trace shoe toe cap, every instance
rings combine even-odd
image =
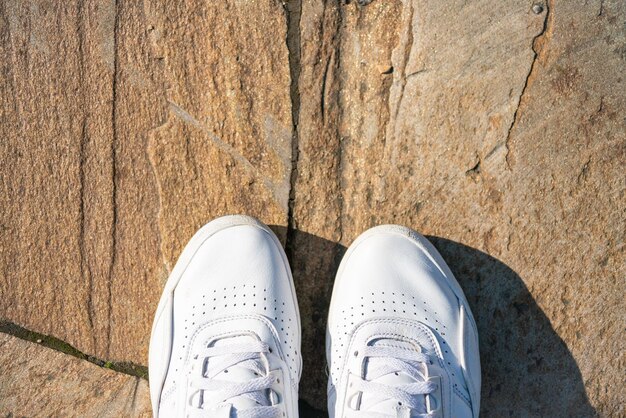
[[[418,242],[409,236],[397,232],[393,229],[380,229],[369,234],[358,242],[345,261],[335,290],[339,298],[359,307],[367,308],[365,314],[371,316],[380,316],[386,313],[403,314],[423,319],[424,305],[441,307],[442,321],[457,321],[459,301],[443,271],[426,249],[420,246]],[[443,312],[449,306],[450,312]]]

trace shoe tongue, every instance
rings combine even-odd
[[[214,376],[214,379],[232,382],[246,382],[261,377],[249,368],[242,365],[235,365],[228,368]],[[258,341],[250,336],[238,336],[220,339],[214,343],[214,347],[226,346],[236,344],[243,344]],[[228,403],[231,403],[234,409],[241,410],[259,406],[257,402],[245,396],[237,396],[228,400]],[[260,358],[258,363],[262,364]],[[209,368],[211,367],[209,362]]]
[[[361,398],[360,409],[365,411],[372,412],[396,417],[399,400],[393,399],[388,399],[384,396],[376,393],[364,392]],[[391,372],[380,377],[374,380],[374,382],[390,386],[399,386],[425,380],[423,379],[417,379],[405,373],[398,371],[397,373]],[[391,347],[416,351],[418,348],[414,345],[406,342],[393,339],[378,339],[369,345],[376,347]],[[368,369],[376,367],[385,362],[385,358],[367,358],[365,366],[365,377],[368,378]],[[422,409],[411,411],[414,413],[426,413],[425,397],[421,395],[424,399],[424,404]],[[424,365],[420,365],[418,371],[425,376],[427,372]]]

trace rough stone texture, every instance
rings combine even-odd
[[[0,335],[0,415],[8,417],[65,417],[69,416],[92,417],[151,417],[151,411],[147,381],[136,377],[120,374],[47,348],[4,334]]]
[[[624,2],[549,2],[538,15],[524,2],[433,2],[417,1],[375,1],[365,7],[320,1],[303,2],[301,22],[302,43],[297,176],[292,224],[299,231],[290,246],[295,253],[294,262],[305,318],[305,378],[316,382],[303,388],[302,396],[313,403],[322,396],[325,376],[316,369],[322,360],[322,331],[337,257],[362,230],[380,223],[404,223],[430,236],[457,275],[468,296],[479,325],[483,371],[483,416],[619,416],[624,414],[625,344],[621,337],[624,321],[626,203],[625,198],[626,35]]]
[[[445,256],[465,290],[479,325],[483,366],[482,416],[624,416],[623,388],[626,384],[626,346],[621,336],[625,321],[626,137],[626,5],[620,1],[567,2],[376,0],[364,7],[353,1],[247,1],[193,2],[82,0],[59,2],[0,0],[0,292],[0,318],[64,340],[85,353],[104,359],[145,364],[153,311],[168,273],[182,247],[197,228],[217,215],[245,212],[272,224],[285,244],[292,263],[302,313],[305,363],[301,398],[318,409],[325,408],[324,328],[334,273],[345,248],[362,230],[380,223],[404,223],[428,235]]]
[[[166,62],[168,115],[164,123],[150,134],[150,155],[159,188],[161,248],[166,265],[172,267],[188,238],[202,225],[218,215],[245,212],[259,217],[267,223],[286,225],[291,167],[291,143],[292,127],[288,54],[286,39],[287,24],[286,13],[278,2],[267,0],[263,1],[201,2],[186,1],[173,8],[169,2],[163,2],[153,10],[154,18],[151,28],[158,57]]]
[[[0,317],[45,334],[50,334],[95,357],[146,364],[150,325],[162,286],[179,252],[198,227],[214,217],[228,213],[249,212],[268,223],[286,225],[291,165],[291,111],[286,14],[280,5],[270,0],[255,2],[180,2],[173,8],[169,2],[101,1],[81,0],[61,3],[0,1],[1,76],[0,101],[2,108],[0,155],[2,166],[0,197],[1,256]]]

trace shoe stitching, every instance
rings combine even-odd
[[[467,398],[465,394],[458,389],[458,387],[454,386],[454,391],[471,410],[471,401]]]

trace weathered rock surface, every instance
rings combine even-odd
[[[179,252],[198,227],[218,215],[245,212],[259,217],[268,223],[286,225],[291,165],[291,111],[286,14],[276,2],[183,2],[174,7],[169,2],[95,1],[82,0],[62,3],[8,1],[0,3],[2,141],[0,145],[3,178],[0,186],[2,269],[0,316],[30,329],[62,339],[82,351],[101,358],[146,364],[150,324],[164,281]]]
[[[97,358],[145,364],[152,314],[167,274],[187,240],[199,226],[217,215],[245,212],[273,225],[286,244],[294,272],[302,314],[305,364],[301,397],[311,405],[324,409],[326,377],[323,368],[325,318],[336,267],[345,248],[362,230],[380,223],[403,223],[429,236],[445,257],[465,290],[479,325],[483,367],[482,416],[623,416],[625,292],[626,175],[626,6],[621,1],[476,2],[374,1],[364,7],[353,1],[290,1],[286,7],[275,1],[180,2],[75,0],[63,3],[0,1],[0,264],[0,318],[61,339]]]
[[[303,2],[298,158],[293,225],[308,234],[294,234],[295,265],[305,317],[305,378],[316,382],[303,388],[303,397],[312,402],[321,397],[325,376],[316,370],[322,359],[322,333],[336,260],[344,248],[327,243],[349,244],[362,230],[380,223],[404,223],[430,236],[456,273],[469,298],[479,325],[483,366],[482,411],[485,416],[579,416],[623,414],[624,357],[623,326],[624,322],[626,199],[626,134],[625,37],[626,8],[622,2],[547,2],[537,8],[521,2],[433,2],[415,1],[375,1],[365,7],[320,1]]]
[[[0,334],[0,411],[0,415],[12,417],[65,417],[69,416],[92,417],[147,417],[151,416],[148,386],[146,380],[118,373],[44,347],[4,334]]]

